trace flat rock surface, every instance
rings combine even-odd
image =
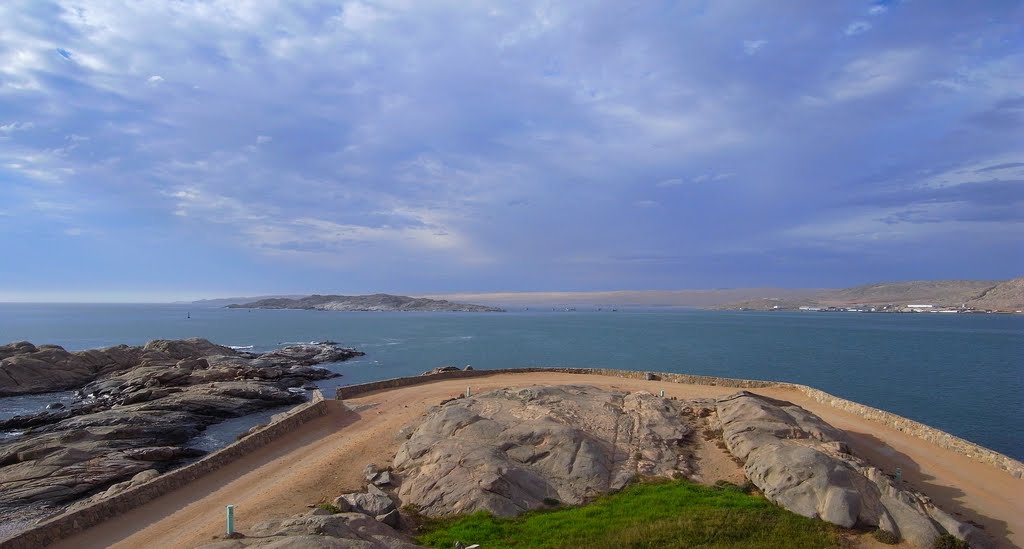
[[[539,388],[509,389],[454,400],[432,410],[398,452],[393,464],[401,483],[399,495],[403,503],[416,506],[423,515],[439,516],[487,510],[498,516],[511,516],[555,502],[577,504],[622,487],[636,476],[683,476],[691,473],[684,446],[694,430],[681,412],[683,403],[644,392],[609,391],[591,386],[563,386]]]

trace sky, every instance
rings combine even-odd
[[[588,2],[163,0],[3,0],[0,14],[0,301],[132,301],[291,293],[408,293],[760,287],[839,287],[885,280],[1010,278],[1024,274],[1024,1],[680,1]]]

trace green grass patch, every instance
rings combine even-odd
[[[613,495],[605,496],[585,506],[532,512],[510,519],[497,518],[485,512],[455,518],[429,521],[423,524],[418,542],[429,547],[450,549],[456,541],[479,544],[486,549],[508,548],[527,549],[582,547],[589,549],[656,548],[751,548],[810,549],[842,547],[842,539],[835,527],[822,521],[805,518],[773,505],[762,497],[746,494],[735,487],[709,487],[682,480],[635,484]]]

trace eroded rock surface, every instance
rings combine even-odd
[[[633,393],[607,391],[584,385],[496,391],[469,398],[456,399],[433,409],[399,450],[394,461],[394,469],[401,482],[399,494],[403,504],[413,504],[426,516],[442,516],[485,510],[499,516],[511,516],[555,501],[579,505],[594,496],[622,488],[635,475],[666,476],[688,475],[691,471],[683,446],[694,431],[681,411],[682,403],[643,392]]]
[[[930,547],[936,537],[947,532],[969,541],[972,547],[986,547],[989,543],[982,533],[971,525],[961,523],[931,503],[927,497],[900,487],[879,469],[850,454],[842,432],[811,413],[793,404],[744,392],[717,401],[717,410],[726,444],[731,453],[743,461],[746,475],[772,501],[789,510],[808,517],[819,518],[844,527],[868,526],[890,531],[918,547]]]
[[[200,339],[179,340],[157,340],[140,347],[122,346],[70,353],[59,347],[18,343],[0,347],[0,390],[8,394],[79,387],[83,401],[66,408],[0,421],[0,430],[27,429],[22,435],[0,443],[0,511],[6,512],[26,506],[60,505],[98,492],[150,469],[160,473],[203,452],[187,448],[188,442],[211,424],[266,409],[303,403],[305,395],[288,389],[337,375],[312,364],[343,360],[363,353],[331,344],[293,346],[262,355],[240,352]]]
[[[419,548],[408,537],[388,525],[369,516],[359,513],[324,514],[316,510],[306,514],[284,519],[269,520],[255,525],[250,531],[244,532],[245,538],[227,540],[201,546],[201,549],[240,549],[249,547],[283,549],[410,549]]]

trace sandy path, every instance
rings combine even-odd
[[[368,463],[389,464],[401,442],[397,434],[403,426],[421,417],[429,407],[472,386],[474,392],[507,387],[584,383],[601,387],[655,392],[664,389],[667,396],[682,398],[710,398],[731,394],[737,389],[571,374],[506,374],[468,380],[449,380],[370,394],[342,403],[330,400],[330,414],[312,421],[279,440],[183,488],[149,502],[128,513],[90,529],[55,546],[65,548],[115,547],[182,548],[209,542],[224,529],[224,505],[236,504],[237,527],[242,533],[259,521],[304,512],[307,504],[361,488],[363,467]],[[934,499],[941,507],[979,523],[1002,540],[1005,547],[1024,545],[1023,481],[904,434],[810,400],[795,390],[772,388],[753,391],[795,403],[817,413],[827,421],[851,433],[853,451],[886,470],[902,467],[906,481]]]

